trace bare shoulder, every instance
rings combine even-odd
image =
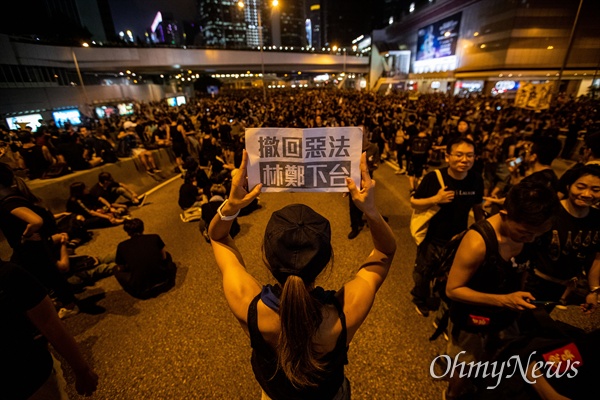
[[[456,257],[459,259],[464,258],[468,258],[473,261],[481,261],[485,258],[486,250],[486,244],[484,239],[480,233],[473,229],[469,229],[463,238],[458,248]]]

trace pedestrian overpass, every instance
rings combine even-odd
[[[105,47],[101,46],[73,47],[49,46],[29,43],[11,42],[9,57],[14,57],[20,65],[36,67],[76,68],[83,72],[112,72],[117,73],[129,70],[139,74],[167,74],[185,70],[213,73],[224,72],[245,72],[260,73],[263,69],[267,73],[286,73],[298,71],[309,73],[332,73],[343,72],[365,74],[369,72],[369,55],[340,52],[336,54],[322,52],[306,51],[305,48],[281,47],[277,49],[253,50],[233,50],[165,47]]]

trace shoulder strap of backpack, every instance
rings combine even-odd
[[[435,172],[441,187],[443,189],[445,186],[444,182],[443,177],[440,170],[438,169],[436,169]]]
[[[24,198],[20,194],[13,189],[11,188],[4,187],[0,187],[0,204],[4,203],[8,199],[17,197],[20,198]]]
[[[487,220],[483,220],[473,224],[472,229],[476,230],[483,238],[486,245],[486,252],[485,259],[486,261],[494,259],[498,253],[498,242],[495,231],[491,224]]]

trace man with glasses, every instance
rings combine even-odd
[[[440,209],[430,221],[426,236],[422,243],[417,248],[417,252],[413,274],[414,286],[411,292],[417,313],[422,316],[427,317],[429,312],[437,309],[437,305],[430,292],[430,281],[439,266],[439,260],[445,246],[453,236],[468,228],[469,212],[473,210],[474,216],[477,221],[485,218],[482,210],[483,190],[483,177],[471,171],[475,157],[475,144],[470,139],[463,137],[458,137],[451,140],[447,145],[445,159],[448,165],[440,170],[445,187],[441,187],[435,171],[427,173],[411,198],[411,206],[416,210],[424,210],[438,205]]]

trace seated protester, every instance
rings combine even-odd
[[[116,270],[117,266],[115,262],[115,254],[113,253],[98,257],[86,255],[73,255],[69,256],[69,269],[62,271],[68,282],[72,287],[74,291],[78,292],[83,291],[86,286],[92,286],[99,280],[113,275]]]
[[[89,161],[94,157],[101,158],[96,152],[96,142],[97,140],[92,131],[85,126],[80,126],[78,132],[79,140],[84,148],[84,158]]]
[[[228,180],[231,180],[231,172],[234,168],[233,164],[229,164],[225,162],[224,156],[221,154],[217,154],[211,161],[211,173],[210,178],[212,182],[217,183],[223,183]]]
[[[156,129],[152,133],[152,137],[151,142],[160,147],[169,147],[172,145],[171,140],[169,134],[169,130],[168,125],[165,120],[161,120]]]
[[[119,161],[119,158],[115,147],[108,139],[105,134],[104,134],[98,132],[94,134],[95,139],[94,146],[94,151],[96,155],[102,159],[104,163],[115,163]]]
[[[206,197],[203,193],[202,189],[198,188],[195,179],[195,175],[194,171],[190,171],[188,170],[185,175],[184,179],[184,183],[180,186],[179,193],[178,203],[183,212],[180,216],[183,222],[190,222],[200,219],[201,213],[200,206],[206,202]]]
[[[218,184],[213,184],[210,189],[210,198],[208,202],[201,205],[201,219],[199,224],[199,228],[203,236],[208,243],[210,243],[210,239],[208,235],[208,227],[216,214],[218,209],[224,201],[227,193],[225,186]],[[230,232],[231,237],[234,238],[240,231],[240,226],[236,216],[233,222]]]
[[[169,253],[165,250],[165,245],[158,234],[144,234],[144,222],[137,218],[125,221],[124,230],[131,238],[118,244],[115,261],[119,267],[114,275],[125,291],[134,297],[142,299],[153,297],[173,287],[175,283],[176,267]]]
[[[2,328],[0,332],[0,353],[6,366],[2,373],[2,399],[29,399],[68,398],[66,383],[62,376],[61,364],[55,357],[48,344],[71,366],[75,376],[75,386],[78,393],[87,396],[91,395],[97,388],[98,376],[83,356],[73,336],[65,329],[65,325],[60,321],[46,290],[33,275],[17,264],[0,261],[0,308],[2,312]]]
[[[72,250],[92,239],[92,233],[85,228],[84,224],[85,218],[80,215],[68,212],[61,212],[63,213],[54,214],[55,222],[56,220],[57,233],[65,233],[68,235],[69,241],[66,246]]]
[[[24,130],[19,132],[19,137],[23,145],[18,149],[17,156],[20,168],[27,170],[27,177],[30,179],[37,179],[41,178],[51,165],[55,163],[55,160],[47,146],[36,145],[34,136],[28,131]]]
[[[600,226],[600,210],[592,206],[600,200],[600,166],[586,165],[575,170],[571,176],[572,182],[567,185],[567,196],[562,200],[551,230],[538,239],[533,246],[532,270],[527,279],[526,288],[536,299],[543,301],[576,304],[585,303],[589,309],[596,308],[599,292],[591,293],[585,298],[568,298],[573,296],[579,279],[588,277],[590,288],[599,287],[600,267],[600,242],[597,237]],[[548,312],[553,307],[549,305]]]
[[[118,140],[117,153],[119,157],[135,157],[139,158],[147,173],[151,175],[161,172],[157,167],[152,152],[144,148],[140,139],[135,131],[136,124],[129,123],[118,135]]]
[[[121,217],[119,210],[111,206],[109,202],[101,197],[93,196],[86,186],[84,182],[75,182],[70,185],[70,196],[66,204],[66,211],[84,217],[84,227],[87,229],[93,229],[107,227],[121,224],[125,221]]]
[[[56,225],[53,215],[46,209],[38,204],[39,200],[31,193],[24,182],[15,176],[13,171],[6,164],[0,163],[0,229],[12,250],[11,261],[16,263],[35,276],[55,299],[59,309],[63,312],[74,313],[78,312],[77,301],[72,290],[66,281],[57,270],[59,260],[53,250],[53,244],[55,240],[60,241],[61,235],[56,236]]]
[[[451,301],[450,308],[451,337],[447,351],[448,356],[458,358],[464,363],[490,361],[501,346],[519,334],[516,322],[521,310],[536,308],[531,302],[537,299],[530,293],[521,290],[523,276],[529,257],[523,252],[525,243],[530,243],[550,229],[559,206],[557,195],[546,185],[535,182],[523,182],[514,186],[508,193],[503,211],[477,223],[483,228],[484,236],[473,228],[468,231],[460,243],[450,269],[446,287],[446,294]],[[450,378],[445,399],[456,399],[472,393],[476,390],[469,376],[454,374]]]
[[[197,165],[197,167],[191,170],[196,172],[195,173],[195,177],[197,186],[201,189],[202,189],[203,193],[210,193],[210,187],[212,186],[212,182],[206,172],[206,168],[201,167]]]
[[[113,206],[121,208],[124,205],[116,203],[121,195],[134,205],[140,205],[144,199],[145,195],[138,196],[135,192],[123,183],[115,181],[111,174],[108,172],[101,172],[98,176],[98,182],[90,189],[90,193],[94,196],[101,197],[107,200]]]
[[[93,157],[88,160],[85,157],[85,147],[81,144],[77,135],[70,135],[67,133],[61,133],[59,143],[56,148],[58,160],[67,164],[72,170],[76,171],[87,170],[102,164],[102,159],[98,157]]]

